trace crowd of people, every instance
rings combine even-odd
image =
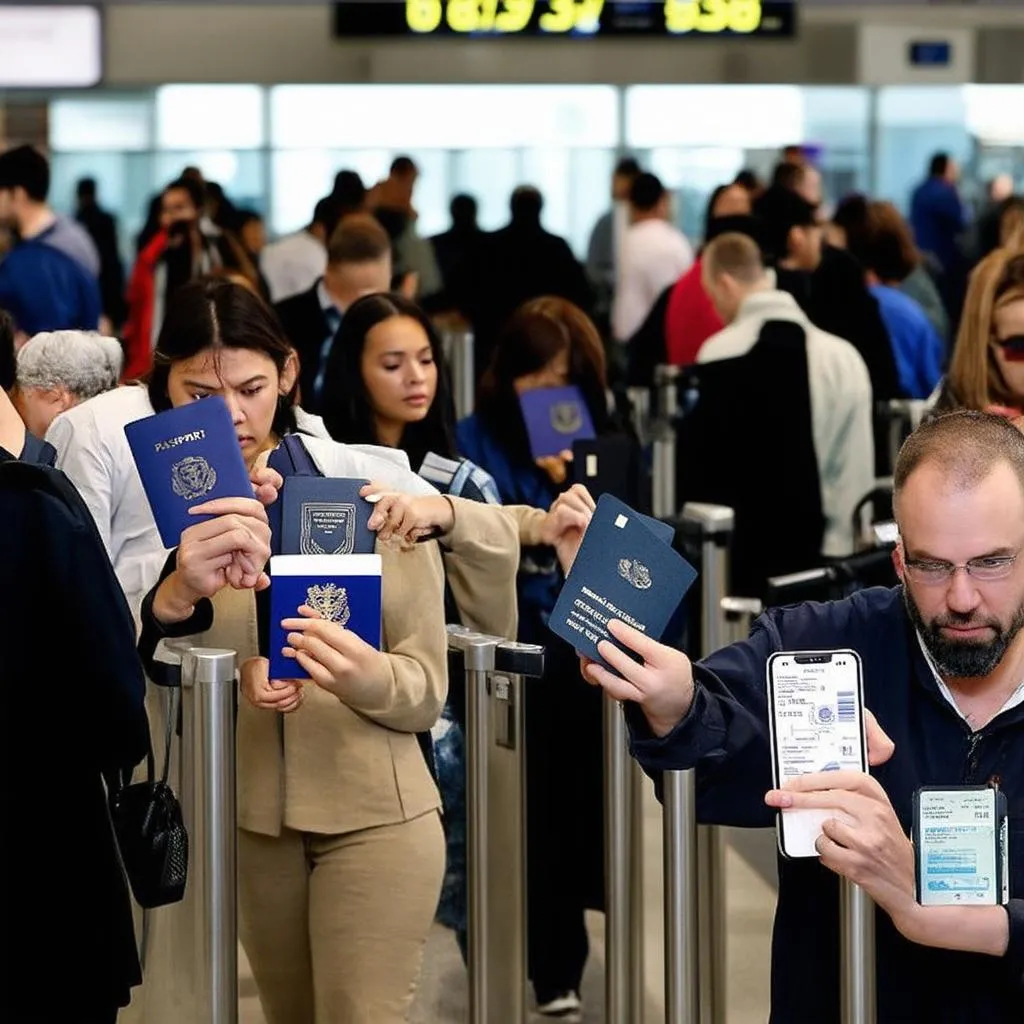
[[[145,680],[161,638],[189,636],[239,653],[238,777],[239,927],[268,1024],[382,1024],[407,1018],[432,920],[450,925],[467,955],[462,740],[466,697],[446,671],[445,621],[546,646],[544,678],[527,710],[528,966],[540,1015],[577,1021],[588,943],[584,911],[603,908],[602,718],[605,694],[625,703],[634,755],[648,772],[696,767],[701,821],[758,828],[792,806],[832,809],[815,863],[782,863],[773,955],[772,1019],[787,1023],[839,1020],[837,873],[864,885],[879,905],[879,1021],[1018,1021],[1024,993],[1024,303],[1024,202],[996,182],[991,207],[974,218],[959,196],[955,161],[937,154],[904,219],[895,205],[865,196],[825,197],[821,172],[801,147],[788,147],[768,183],[747,171],[713,192],[699,245],[676,228],[670,190],[631,158],[615,167],[611,209],[595,227],[585,263],[543,225],[543,195],[528,185],[512,193],[508,227],[484,233],[470,195],[452,198],[452,229],[430,240],[417,233],[415,162],[400,155],[374,187],[343,170],[302,231],[268,243],[262,221],[190,167],[155,196],[128,274],[95,180],[80,182],[76,219],[52,212],[46,157],[26,146],[0,154],[0,216],[15,240],[0,263],[0,497],[5,514],[4,566],[26,589],[5,588],[12,681],[44,669],[72,685],[91,713],[38,712],[60,755],[40,757],[43,787],[30,786],[16,752],[24,720],[5,711],[5,809],[27,838],[23,857],[48,895],[13,913],[22,939],[1,990],[11,1019],[63,1019],[110,1024],[140,981],[127,890],[105,818],[103,786],[145,760]],[[664,363],[685,367],[695,392],[679,430],[683,495],[737,508],[734,587],[761,595],[769,574],[843,559],[858,550],[857,514],[881,477],[893,477],[897,584],[829,604],[770,610],[748,639],[692,663],[682,651],[613,622],[611,632],[635,657],[603,643],[608,668],[584,662],[547,625],[595,506],[567,457],[533,458],[519,398],[536,388],[578,387],[599,439],[617,437],[644,463],[629,396]],[[383,577],[383,650],[309,614],[286,620],[288,651],[312,681],[270,679],[265,641],[272,509],[285,483],[275,453],[299,451],[314,475],[369,480]],[[812,776],[773,792],[763,674],[773,651],[846,649],[863,657],[873,774]],[[998,785],[1010,802],[1011,902],[1007,908],[918,907],[909,826],[915,789],[954,782]],[[227,402],[254,493],[211,503],[171,551],[161,541],[123,430],[127,423],[215,395]],[[66,820],[89,847],[89,884],[71,885],[64,850],[26,851],[53,811],[41,798],[73,775],[77,804]],[[478,372],[476,409],[458,421],[441,332],[454,324],[473,330]],[[878,405],[898,398],[928,401],[932,413],[890,466]],[[67,983],[47,992],[17,979],[69,915]],[[53,649],[52,622],[17,613],[52,601],[71,643],[47,665],[28,657]],[[766,489],[775,486],[801,529],[766,538]]]

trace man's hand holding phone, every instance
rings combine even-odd
[[[597,645],[599,652],[614,672],[589,659],[582,659],[582,672],[587,681],[600,687],[615,700],[634,702],[641,707],[653,733],[660,738],[669,734],[689,711],[694,695],[694,681],[691,661],[682,652],[659,643],[635,629],[617,620],[611,620],[607,627],[614,638],[643,659],[640,664],[606,640]]]

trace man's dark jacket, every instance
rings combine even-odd
[[[320,303],[319,282],[310,289],[280,302],[274,307],[288,338],[298,355],[300,364],[299,380],[302,408],[308,412],[315,414],[318,410],[314,387],[320,366],[321,352],[330,332],[329,326]]]
[[[1002,714],[975,735],[942,695],[922,654],[899,589],[874,588],[837,603],[798,605],[771,611],[757,622],[749,640],[723,649],[695,667],[696,695],[690,712],[669,736],[654,739],[636,705],[628,707],[635,756],[648,773],[697,766],[698,818],[702,823],[754,827],[772,826],[775,817],[762,800],[772,785],[766,690],[766,662],[772,652],[853,648],[863,659],[865,702],[896,745],[893,759],[872,771],[888,794],[905,829],[910,832],[913,794],[920,786],[998,783],[1009,799],[1011,872],[1010,947],[1003,959],[914,946],[900,936],[885,913],[877,912],[878,1024],[1019,1024],[1024,1018],[1024,704]],[[839,891],[837,877],[814,861],[780,859],[780,886],[773,941],[772,1024],[838,1024],[840,1017]]]
[[[145,757],[148,744],[144,676],[136,652],[133,620],[89,511],[63,474],[47,467],[16,461],[0,448],[0,679],[5,695],[0,712],[0,862],[3,882],[0,912],[6,947],[0,970],[0,1021],[79,1021],[108,1019],[116,1007],[128,1004],[131,987],[141,982],[129,893],[109,820],[102,774],[131,769]],[[22,457],[45,457],[46,448],[33,441]]]

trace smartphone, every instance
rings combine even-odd
[[[868,772],[866,735],[864,723],[862,664],[859,655],[850,649],[833,651],[776,653],[769,658],[767,669],[769,714],[774,781],[777,788],[796,776],[827,771],[847,770]],[[834,811],[801,809],[780,811],[777,823],[779,849],[786,858],[810,858],[819,856],[814,845],[821,834],[824,821],[838,816]]]
[[[1007,831],[1007,804],[1005,795],[994,788],[983,786],[923,787],[914,796],[914,843],[917,862],[917,901],[924,906],[962,905],[988,906],[1003,905],[1009,901]]]

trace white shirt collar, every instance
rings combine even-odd
[[[969,720],[957,703],[951,691],[940,674],[925,643],[921,634],[917,631],[918,642],[927,663],[932,672],[940,692],[944,698],[964,721],[969,724]],[[994,718],[1024,703],[1024,680],[1010,696]]]

